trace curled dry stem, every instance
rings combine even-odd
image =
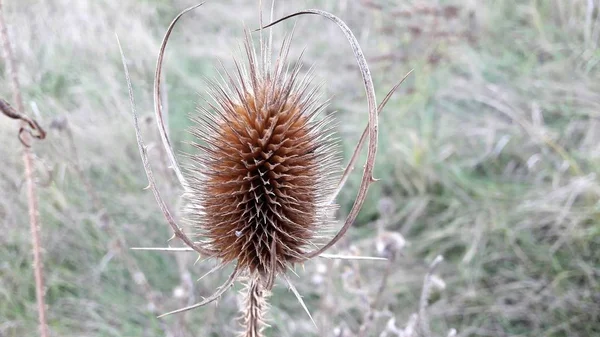
[[[117,35],[117,41],[121,55],[129,93],[129,97],[131,106],[139,152],[142,159],[145,172],[149,182],[149,187],[152,191],[159,206],[165,218],[173,230],[176,237],[183,241],[186,245],[202,255],[212,255],[212,251],[196,244],[185,234],[177,224],[172,216],[157,187],[149,161],[147,153],[147,149],[141,136],[133,91],[129,73],[124,54],[119,40]]]
[[[358,143],[355,148],[351,157],[334,192],[332,194],[329,200],[329,204],[333,203],[341,191],[346,182],[354,168],[355,163],[362,148],[367,138],[369,127],[368,124],[363,131]],[[399,87],[412,72],[414,70],[410,70],[387,94],[379,105],[377,111],[379,115],[391,97]]]
[[[21,142],[26,148],[31,146],[28,141],[24,137],[24,132],[26,132],[32,137],[38,139],[43,139],[46,137],[46,133],[43,128],[39,125],[37,121],[22,113],[21,113],[14,108],[5,100],[0,98],[0,112],[12,119],[19,120],[22,122],[18,135]]]
[[[316,9],[308,9],[288,15],[269,24],[261,29],[268,28],[293,17],[307,14],[317,15],[328,19],[335,23],[342,31],[347,39],[352,49],[360,70],[367,98],[369,115],[368,122],[369,139],[367,157],[366,163],[364,167],[362,179],[356,199],[344,224],[335,236],[326,244],[320,248],[305,254],[304,258],[309,259],[319,255],[331,247],[341,239],[355,220],[366,198],[369,186],[374,181],[373,172],[377,148],[378,124],[378,117],[375,90],[371,75],[364,55],[355,36],[347,25],[338,17],[328,12]]]
[[[154,100],[154,107],[157,125],[162,143],[169,159],[171,165],[180,183],[184,189],[188,189],[188,184],[177,162],[166,130],[165,121],[163,117],[161,87],[163,60],[166,46],[173,29],[180,18],[185,14],[203,5],[204,2],[190,7],[180,12],[173,20],[170,24],[161,43],[158,56],[154,80],[154,88],[153,92]]]
[[[136,135],[138,146],[150,187],[160,208],[167,221],[173,230],[176,236],[180,239],[189,247],[202,255],[207,255],[211,256],[213,252],[194,243],[179,227],[171,215],[156,186],[152,170],[150,166],[146,147],[141,136],[133,91],[126,61],[120,42],[117,35],[117,40],[123,63],[126,80],[127,82]],[[200,307],[210,303],[218,299],[235,281],[240,274],[240,270],[237,264],[234,270],[226,282],[212,295],[199,303],[163,314],[157,317],[161,318],[171,314],[180,313]]]
[[[21,120],[21,125],[19,133],[19,138],[23,145],[23,157],[27,187],[27,196],[28,202],[30,227],[33,250],[33,265],[40,337],[49,337],[49,332],[46,317],[46,306],[44,296],[45,291],[40,231],[41,233],[36,186],[34,180],[34,157],[31,151],[30,146],[31,137],[42,139],[46,136],[41,127],[33,120],[28,117],[24,114],[24,107],[14,59],[12,52],[11,45],[4,19],[3,6],[2,1],[0,0],[0,38],[2,42],[7,73],[11,78],[14,101],[18,109],[14,109],[5,101],[1,101],[0,111],[9,117]],[[36,133],[31,132],[33,129]]]

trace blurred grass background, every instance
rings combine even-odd
[[[597,175],[600,168],[600,4],[591,0],[469,1],[402,0],[276,1],[275,17],[310,6],[331,11],[346,21],[359,39],[370,64],[379,98],[411,69],[415,70],[382,113],[376,175],[382,181],[372,186],[366,204],[349,236],[334,250],[374,256],[383,231],[401,233],[410,243],[395,263],[384,296],[384,306],[401,326],[416,309],[427,263],[440,253],[447,258],[439,271],[447,286],[428,311],[436,337],[455,327],[460,336],[600,336],[600,185]],[[156,55],[162,34],[176,13],[194,3],[186,0],[26,1],[6,0],[5,13],[19,66],[18,70],[28,111],[49,131],[48,139],[35,145],[40,192],[49,322],[53,336],[232,336],[237,328],[237,293],[229,291],[218,304],[158,321],[155,315],[192,303],[211,293],[227,276],[227,270],[194,281],[213,266],[210,262],[196,263],[193,255],[129,251],[130,246],[165,246],[170,234],[150,192],[144,190],[146,180],[136,148],[124,77],[114,33],[118,33],[128,60],[147,142],[154,146],[150,153],[155,170],[159,171],[159,185],[171,206],[181,208],[180,193],[161,153],[153,120],[151,92]],[[210,2],[181,21],[169,45],[165,63],[170,132],[179,151],[186,151],[188,116],[202,99],[205,77],[215,78],[219,59],[229,67],[241,41],[244,24],[251,29],[258,26],[258,1],[227,0]],[[316,320],[316,329],[283,283],[275,287],[269,336],[355,336],[368,308],[368,299],[375,294],[386,264],[315,260],[298,269],[294,280]],[[0,118],[0,336],[33,336],[37,334],[31,252],[16,122]],[[366,104],[358,71],[341,31],[322,18],[298,17],[292,56],[306,48],[304,63],[314,66],[325,96],[333,99],[328,113],[336,113],[345,156],[349,156],[366,122]],[[341,217],[349,210],[361,175],[357,169],[340,197]],[[4,64],[0,62],[0,97],[11,98]],[[379,337],[390,317],[377,317],[369,335]],[[275,45],[294,23],[290,22],[274,29]]]

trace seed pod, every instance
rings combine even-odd
[[[372,79],[366,60],[355,36],[343,21],[331,13],[314,9],[297,12],[263,26],[260,18],[261,31],[296,16],[315,15],[328,19],[340,28],[350,44],[362,77],[368,105],[368,123],[341,178],[336,176],[338,161],[330,118],[317,118],[324,105],[317,105],[317,90],[310,87],[310,75],[298,80],[301,62],[297,61],[291,72],[286,62],[290,43],[290,38],[285,39],[274,68],[270,66],[271,39],[265,44],[261,36],[261,60],[260,65],[247,32],[245,47],[248,64],[246,68],[236,63],[236,79],[227,73],[228,82],[209,86],[213,101],[194,118],[196,124],[192,131],[198,140],[199,154],[190,155],[191,162],[184,177],[167,135],[161,104],[161,79],[164,51],[175,24],[184,14],[203,5],[198,4],[183,11],[171,22],[160,46],[154,82],[154,107],[161,140],[170,163],[189,200],[189,221],[197,226],[201,241],[195,242],[184,233],[171,214],[157,187],[140,130],[133,92],[124,54],[120,48],[129,93],[137,142],[149,185],[164,216],[175,235],[194,251],[204,256],[217,258],[221,263],[210,272],[235,260],[235,266],[229,277],[216,292],[199,303],[164,314],[160,317],[201,307],[219,299],[235,281],[241,278],[248,280],[248,298],[264,299],[270,292],[276,276],[281,275],[307,314],[312,318],[300,294],[284,272],[289,265],[320,256],[340,240],[355,220],[366,198],[369,185],[374,182],[373,171],[377,148],[378,114],[399,84],[394,87],[378,108]],[[356,198],[342,226],[331,239],[322,244],[314,241],[322,237],[332,214],[333,204],[353,168],[361,148],[368,140],[367,157]],[[243,310],[246,329],[244,336],[261,336],[261,313],[265,308],[259,300],[249,300]]]
[[[271,279],[288,265],[301,260],[306,248],[315,237],[315,233],[327,225],[330,206],[327,199],[333,190],[338,162],[329,118],[318,119],[325,104],[317,104],[317,89],[310,87],[310,74],[299,80],[301,61],[288,74],[286,60],[290,39],[286,38],[273,70],[269,69],[266,61],[258,65],[252,43],[247,33],[245,44],[247,68],[236,63],[237,79],[229,75],[228,83],[211,83],[210,96],[215,100],[201,111],[191,132],[200,140],[196,145],[200,153],[191,156],[193,165],[188,169],[189,199],[192,205],[191,220],[198,227],[201,237],[208,239],[207,245],[224,264],[236,260],[240,269]]]

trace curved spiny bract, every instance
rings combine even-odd
[[[331,207],[327,199],[333,190],[338,163],[330,118],[318,119],[317,115],[324,107],[316,102],[317,90],[310,87],[310,76],[299,79],[301,61],[289,71],[286,62],[290,39],[286,39],[273,70],[266,68],[265,63],[258,65],[251,41],[247,36],[245,46],[248,64],[244,67],[236,63],[237,74],[234,78],[227,72],[228,84],[211,84],[210,96],[215,100],[195,119],[196,125],[191,131],[200,141],[195,145],[201,152],[190,157],[193,164],[189,169],[191,217],[217,258],[226,263],[237,260],[241,271],[259,275],[267,290],[272,286],[274,277],[291,264],[304,260],[304,254],[319,230],[328,223]]]

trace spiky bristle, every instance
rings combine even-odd
[[[191,131],[200,141],[196,146],[201,153],[191,156],[193,165],[189,170],[190,198],[193,220],[217,257],[224,263],[237,260],[242,270],[258,273],[267,285],[271,285],[274,275],[285,270],[286,265],[302,260],[306,248],[331,213],[327,198],[334,188],[337,160],[330,119],[326,118],[320,120],[316,117],[325,105],[317,105],[316,90],[310,87],[310,75],[299,80],[300,60],[290,71],[286,61],[290,38],[286,38],[273,70],[267,69],[266,62],[259,65],[250,39],[247,34],[245,46],[248,62],[247,69],[236,62],[237,74],[234,78],[227,73],[228,84],[212,84],[210,94],[215,101],[195,119],[196,125]]]

